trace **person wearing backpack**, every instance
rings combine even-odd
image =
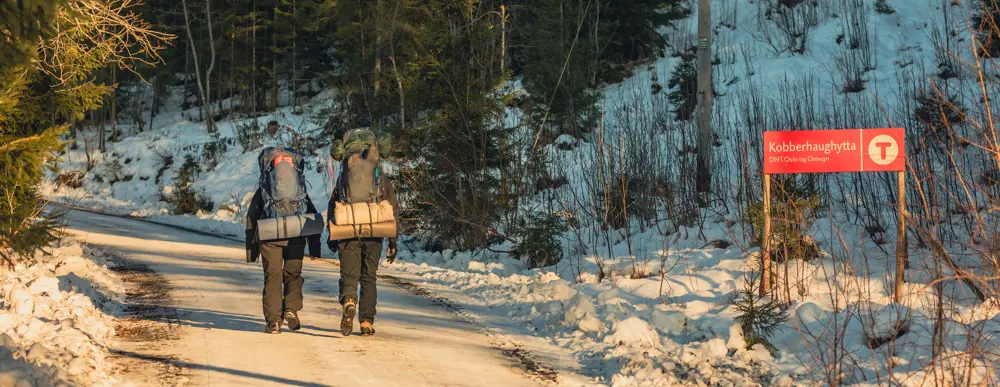
[[[387,262],[393,263],[397,252],[398,225],[399,213],[397,199],[391,182],[380,170],[380,153],[387,153],[385,144],[377,144],[376,136],[366,128],[352,130],[345,134],[342,143],[336,141],[331,152],[335,159],[339,159],[341,173],[335,184],[328,207],[327,217],[330,224],[330,238],[327,246],[335,253],[339,253],[340,265],[339,300],[343,308],[341,331],[345,337],[353,333],[354,314],[358,314],[362,335],[375,335],[374,323],[377,300],[377,270],[384,242],[388,239]]]
[[[262,295],[263,312],[266,324],[264,332],[274,334],[280,333],[283,322],[287,322],[290,330],[298,330],[301,326],[297,313],[303,308],[303,279],[301,274],[305,249],[308,244],[310,257],[317,258],[321,253],[320,237],[323,231],[324,223],[306,191],[303,158],[291,149],[270,147],[263,150],[258,158],[261,175],[259,179],[258,187],[250,203],[247,213],[246,237],[247,263],[255,263],[261,256],[264,275],[264,285]]]

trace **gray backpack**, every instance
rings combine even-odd
[[[376,148],[372,146],[365,150],[352,154],[343,161],[339,187],[339,193],[340,201],[348,204],[357,203],[377,203],[380,198],[380,165],[380,155]]]

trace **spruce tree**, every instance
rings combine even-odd
[[[45,164],[60,145],[58,137],[64,127],[46,127],[44,114],[28,87],[30,83],[31,62],[37,55],[39,39],[47,38],[52,31],[51,26],[56,17],[56,7],[64,2],[52,0],[31,2],[29,9],[20,3],[3,2],[0,6],[0,71],[0,167],[0,236],[0,264],[11,265],[19,258],[30,256],[55,238],[55,217],[42,215],[42,201],[35,186],[43,179]]]
[[[596,107],[600,87],[605,84],[617,82],[628,76],[633,67],[663,55],[667,43],[659,29],[670,26],[676,20],[686,17],[690,12],[682,0],[637,0],[581,2],[568,0],[546,1],[514,1],[510,39],[511,57],[515,74],[521,74],[536,125],[543,124],[561,133],[581,136],[595,126],[599,113]]]

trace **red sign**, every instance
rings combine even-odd
[[[900,128],[880,129],[809,130],[805,131],[774,131],[764,132],[764,159],[763,170],[766,174],[849,172],[901,171],[905,169],[904,130]]]

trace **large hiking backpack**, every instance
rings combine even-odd
[[[307,192],[304,170],[304,158],[292,149],[269,147],[261,151],[258,157],[260,171],[259,184],[263,205],[261,218],[258,222],[258,240],[271,240],[313,235],[323,232],[323,222],[320,215],[308,213]]]
[[[381,158],[377,136],[367,129],[356,129],[347,133],[342,141],[344,158],[341,162],[341,174],[336,188],[339,199],[334,208],[334,219],[330,219],[330,240],[349,239],[359,237],[394,237],[396,232],[396,221],[393,214],[393,209],[389,202],[381,197]],[[333,153],[337,151],[335,143]]]

